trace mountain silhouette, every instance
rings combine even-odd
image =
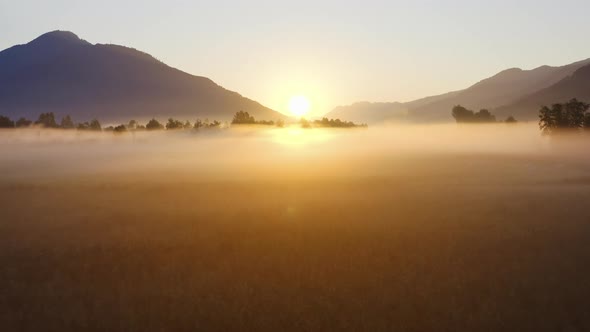
[[[578,69],[590,63],[590,59],[559,67],[544,66],[531,70],[524,70],[517,68],[508,69],[481,81],[449,98],[445,99],[409,110],[410,118],[417,120],[451,120],[450,111],[452,107],[459,104],[470,109],[478,110],[485,108],[490,110],[513,103],[527,95],[548,87],[571,75]]]
[[[397,121],[430,122],[453,121],[450,110],[456,105],[461,105],[473,110],[486,109],[493,111],[500,119],[509,115],[514,115],[520,120],[528,120],[537,119],[539,105],[561,102],[573,97],[577,97],[583,100],[590,92],[587,88],[590,82],[590,76],[585,76],[587,66],[590,66],[590,58],[564,66],[558,67],[543,66],[532,70],[524,70],[516,68],[505,70],[489,78],[483,80],[466,89],[435,96],[428,97],[405,103],[358,103],[344,107],[340,106],[328,114],[328,116],[338,115],[343,119],[352,119],[359,122],[366,122]],[[407,112],[406,118],[400,115]]]
[[[352,121],[358,123],[374,123],[394,121],[404,121],[407,115],[407,107],[402,103],[397,102],[385,103],[358,102],[351,105],[345,106],[339,106],[324,116],[333,119],[344,119],[348,121]]]
[[[236,111],[244,110],[259,119],[274,120],[285,116],[231,91],[227,90],[205,77],[194,76],[168,66],[147,54],[131,48],[115,45],[91,44],[71,32],[55,31],[43,35],[25,45],[18,45],[0,52],[0,113],[15,118],[22,116],[35,119],[40,112],[54,112],[58,117],[69,113],[77,122],[97,118],[104,121],[125,121],[131,119],[144,120],[154,117],[178,117],[183,119],[208,118],[228,121]]]
[[[538,120],[538,110],[543,106],[549,106],[553,104],[565,102],[573,98],[590,103],[590,64],[578,69],[570,76],[563,79],[551,86],[526,96],[511,104],[494,110],[494,113],[503,117],[509,115],[513,115],[519,119],[528,120]]]

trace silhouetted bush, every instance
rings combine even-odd
[[[164,129],[164,126],[159,122],[155,119],[152,119],[147,123],[146,128],[148,130],[160,130]]]
[[[0,128],[13,128],[15,127],[15,123],[9,118],[5,116],[0,115]]]
[[[574,98],[565,104],[553,104],[550,108],[544,105],[539,112],[539,126],[543,134],[550,134],[563,131],[579,130],[583,128],[590,128],[590,113],[588,113],[590,105]]]

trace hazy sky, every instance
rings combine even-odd
[[[508,67],[533,68],[544,64],[560,65],[590,57],[590,45],[588,41],[590,0],[496,0],[492,1],[466,0],[313,1],[225,1],[129,1],[119,0],[79,1],[63,0],[41,1],[22,0],[14,1],[0,0],[0,49],[30,41],[42,33],[58,29],[72,31],[92,43],[111,43],[129,46],[145,51],[170,65],[196,75],[207,76],[226,88],[236,91],[277,110],[285,111],[290,95],[306,95],[312,100],[314,115],[322,114],[337,105],[363,100],[376,101],[406,101],[465,87]]]

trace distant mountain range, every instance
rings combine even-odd
[[[452,121],[451,112],[452,107],[459,104],[473,110],[488,109],[500,119],[513,115],[519,120],[524,121],[537,120],[538,111],[541,106],[566,101],[574,97],[590,102],[590,59],[559,67],[544,66],[531,70],[524,70],[516,68],[506,70],[481,81],[466,89],[437,96],[429,97],[406,103],[358,103],[348,106],[339,106],[325,116],[330,117],[339,117],[343,119],[354,119],[354,121],[373,123],[387,121],[437,122]]]
[[[236,111],[245,110],[258,119],[275,120],[286,116],[238,94],[225,89],[207,78],[194,76],[168,66],[147,54],[131,48],[114,45],[91,44],[70,32],[55,31],[43,35],[25,45],[18,45],[0,52],[0,113],[15,118],[22,116],[34,119],[42,112],[54,112],[58,117],[70,114],[77,121],[85,121],[94,118],[104,121],[146,120],[153,117],[160,118],[174,117],[191,120],[200,117],[228,121]]]

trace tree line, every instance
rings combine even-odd
[[[0,115],[0,128],[22,128],[34,126],[39,126],[45,128],[68,129],[74,129],[88,131],[111,131],[118,133],[129,131],[154,130],[170,130],[214,128],[228,127],[227,123],[223,124],[216,120],[211,122],[207,119],[204,120],[198,119],[193,123],[189,121],[182,121],[171,118],[164,124],[153,118],[144,125],[139,124],[136,120],[131,120],[126,124],[122,124],[115,126],[110,126],[103,128],[99,120],[95,119],[88,121],[75,124],[70,115],[64,116],[58,124],[55,116],[52,111],[47,113],[41,113],[36,121],[34,121],[21,117],[16,122],[5,116]],[[343,121],[339,119],[329,119],[324,117],[320,120],[309,121],[303,118],[299,121],[303,128],[319,127],[334,128],[344,128],[367,127],[367,124],[358,124],[348,121]],[[278,119],[276,122],[271,120],[257,120],[247,112],[243,111],[236,112],[231,122],[232,125],[260,125],[284,127],[285,123],[283,119]]]
[[[539,125],[540,129],[543,134],[554,134],[564,132],[580,131],[585,130],[590,130],[590,112],[588,112],[590,104],[580,101],[575,98],[565,103],[558,103],[554,104],[550,107],[544,105],[539,111]]]
[[[490,111],[486,109],[482,109],[477,112],[468,109],[460,105],[456,105],[452,110],[452,115],[457,123],[494,123],[498,122],[495,116]],[[516,123],[517,121],[513,116],[509,116],[502,122],[509,123]]]

